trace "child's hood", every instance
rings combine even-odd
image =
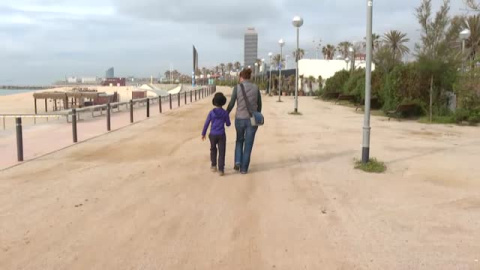
[[[212,110],[212,114],[214,118],[219,119],[221,119],[225,117],[228,113],[227,111],[222,108],[216,108]]]

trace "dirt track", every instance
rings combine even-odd
[[[480,269],[480,169],[478,165],[480,148],[479,128],[430,126],[415,123],[391,121],[375,117],[372,122],[372,154],[387,163],[389,170],[384,175],[368,175],[353,169],[353,159],[360,156],[362,115],[348,108],[307,98],[300,99],[300,110],[304,116],[289,116],[294,100],[287,98],[285,103],[275,103],[276,98],[265,97],[264,105],[267,124],[258,133],[250,175],[236,175],[230,169],[223,178],[209,172],[208,143],[200,140],[201,127],[210,107],[209,101],[205,100],[0,173],[0,269],[315,269]],[[231,168],[234,148],[234,127],[228,130],[227,163]]]

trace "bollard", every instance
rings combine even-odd
[[[132,123],[134,122],[133,109],[133,100],[130,100],[130,122]]]
[[[111,106],[109,102],[107,105],[107,131],[111,131]]]
[[[187,105],[187,92],[184,92],[185,105],[186,103]]]
[[[192,97],[192,91],[190,91],[190,103],[192,103],[193,102]]]
[[[159,96],[159,102],[158,100],[159,104],[159,113],[162,113],[162,98],[163,97]]]
[[[197,90],[194,90],[195,97],[195,101],[197,101]]]
[[[76,109],[72,109],[72,126],[73,142],[76,143],[78,142],[77,129],[77,116]]]
[[[169,94],[169,100],[170,106],[170,110],[172,110],[172,96],[173,95]]]
[[[23,143],[22,124],[22,119],[19,117],[17,117],[16,120],[16,129],[17,147],[17,157],[19,162],[20,162],[24,161],[23,152]]]
[[[178,103],[178,107],[180,107],[180,103],[181,95],[182,94],[178,93],[177,98]]]
[[[147,98],[146,109],[147,110],[146,113],[147,118],[151,117],[150,116],[150,100],[151,99]]]

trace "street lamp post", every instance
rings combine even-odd
[[[462,41],[462,72],[464,72],[466,71],[465,66],[465,46],[466,40],[470,38],[471,32],[469,29],[464,29],[464,30],[460,32],[460,38]]]
[[[298,91],[299,71],[299,31],[304,22],[302,18],[299,16],[295,16],[292,21],[293,26],[296,28],[297,36],[297,44],[295,56],[296,66],[296,72],[295,91],[295,98],[294,113],[298,113]]]
[[[255,78],[255,82],[257,82],[258,70],[257,72],[258,67],[258,63],[257,62],[254,64],[255,68],[254,76]]]
[[[283,47],[285,43],[283,39],[280,39],[279,41],[280,49],[279,74],[279,97],[278,102],[282,102],[281,99],[282,83],[282,79],[281,75],[282,71],[282,67],[283,51]]]
[[[370,117],[371,95],[371,77],[372,50],[373,52],[372,43],[372,30],[373,0],[367,0],[367,20],[366,43],[366,66],[365,97],[364,120],[363,133],[362,156],[362,163],[368,163],[370,159],[370,134],[371,130],[370,123]]]
[[[269,83],[268,92],[269,96],[271,94],[272,78],[272,58],[273,54],[272,52],[268,52],[270,53],[268,54],[270,59],[270,68]]]
[[[264,83],[265,81],[265,60],[263,57],[261,60],[261,69],[260,67],[259,72],[261,76],[261,82]]]
[[[352,73],[355,69],[355,49],[353,47],[349,47],[348,51],[349,49],[349,51],[352,55],[352,64],[351,71]]]

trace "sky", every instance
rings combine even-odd
[[[296,33],[291,21],[295,15],[301,15],[305,21],[300,33],[300,47],[307,51],[306,59],[314,57],[314,41],[322,40],[322,46],[328,43],[335,45],[342,41],[360,42],[366,34],[366,0],[201,0],[173,0],[0,0],[0,85],[50,84],[67,76],[94,76],[103,77],[108,67],[115,67],[116,76],[158,77],[172,66],[184,74],[191,74],[192,64],[192,45],[196,45],[199,55],[199,66],[211,68],[220,63],[243,62],[243,36],[247,27],[255,27],[259,35],[259,58],[268,58],[268,52],[279,53],[278,39],[283,38],[286,42],[284,51],[291,55],[295,47]],[[420,34],[414,12],[421,0],[374,0],[374,32],[381,35],[390,30],[399,30],[406,33],[411,40],[409,45],[412,49]],[[451,15],[465,14],[466,10],[462,0],[451,0]],[[435,10],[444,0],[433,0]]]

